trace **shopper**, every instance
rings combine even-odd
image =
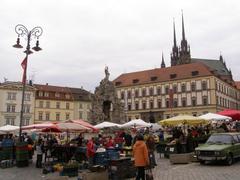
[[[148,150],[146,145],[144,141],[144,137],[142,135],[138,135],[136,139],[136,142],[133,147],[133,153],[135,164],[135,165],[137,168],[137,175],[136,180],[145,180],[145,167],[149,165],[149,163]]]
[[[93,167],[94,161],[95,150],[94,145],[94,138],[93,138],[89,139],[89,140],[87,144],[87,155],[89,163],[90,168],[92,165]]]
[[[43,149],[43,144],[42,139],[39,139],[36,146],[37,159],[36,164],[36,168],[41,168],[42,167],[42,163],[43,151],[44,147]]]

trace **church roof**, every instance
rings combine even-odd
[[[148,70],[129,73],[122,74],[114,80],[115,85],[118,86],[124,86],[137,85],[151,83],[161,82],[185,79],[196,77],[201,77],[214,75],[211,71],[207,66],[202,63],[192,63],[190,64],[186,64],[180,65],[164,68],[157,68]]]
[[[240,90],[240,81],[235,81],[236,88]]]
[[[213,70],[216,70],[216,73],[220,75],[229,76],[230,76],[229,70],[226,67],[223,62],[219,60],[203,59],[195,58],[191,58],[191,62],[199,62],[203,63],[209,67]]]

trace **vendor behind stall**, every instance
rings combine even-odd
[[[94,145],[95,147],[94,142],[94,138],[92,138],[88,140],[87,147],[87,156],[89,163],[90,168],[92,165],[93,167],[93,165],[94,161],[93,163],[95,152],[95,150]]]

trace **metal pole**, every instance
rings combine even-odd
[[[24,110],[23,112],[24,108],[25,93],[26,87],[26,79],[24,79],[22,91],[22,97],[21,108],[20,117],[19,132],[19,142],[22,142],[23,139],[21,138],[22,132],[22,126],[23,118]],[[26,71],[25,74],[26,72],[25,76],[27,76],[27,70],[28,56],[30,49],[30,48],[31,32],[31,30],[27,35],[27,40],[26,55],[26,66],[24,71]]]

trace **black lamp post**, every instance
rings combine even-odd
[[[15,27],[15,31],[18,35],[18,37],[15,45],[12,46],[15,48],[23,48],[22,44],[21,46],[20,43],[20,37],[25,37],[27,42],[26,50],[23,52],[26,54],[25,59],[26,62],[25,65],[23,79],[22,85],[23,83],[22,94],[22,98],[20,115],[19,134],[19,139],[20,143],[22,141],[21,136],[22,132],[22,128],[23,114],[25,94],[26,84],[26,79],[27,65],[28,55],[33,53],[34,52],[30,50],[30,44],[31,40],[36,39],[36,46],[32,48],[33,50],[38,51],[42,50],[39,46],[39,38],[42,34],[43,31],[41,27],[35,27],[30,31],[23,25],[19,24]]]

